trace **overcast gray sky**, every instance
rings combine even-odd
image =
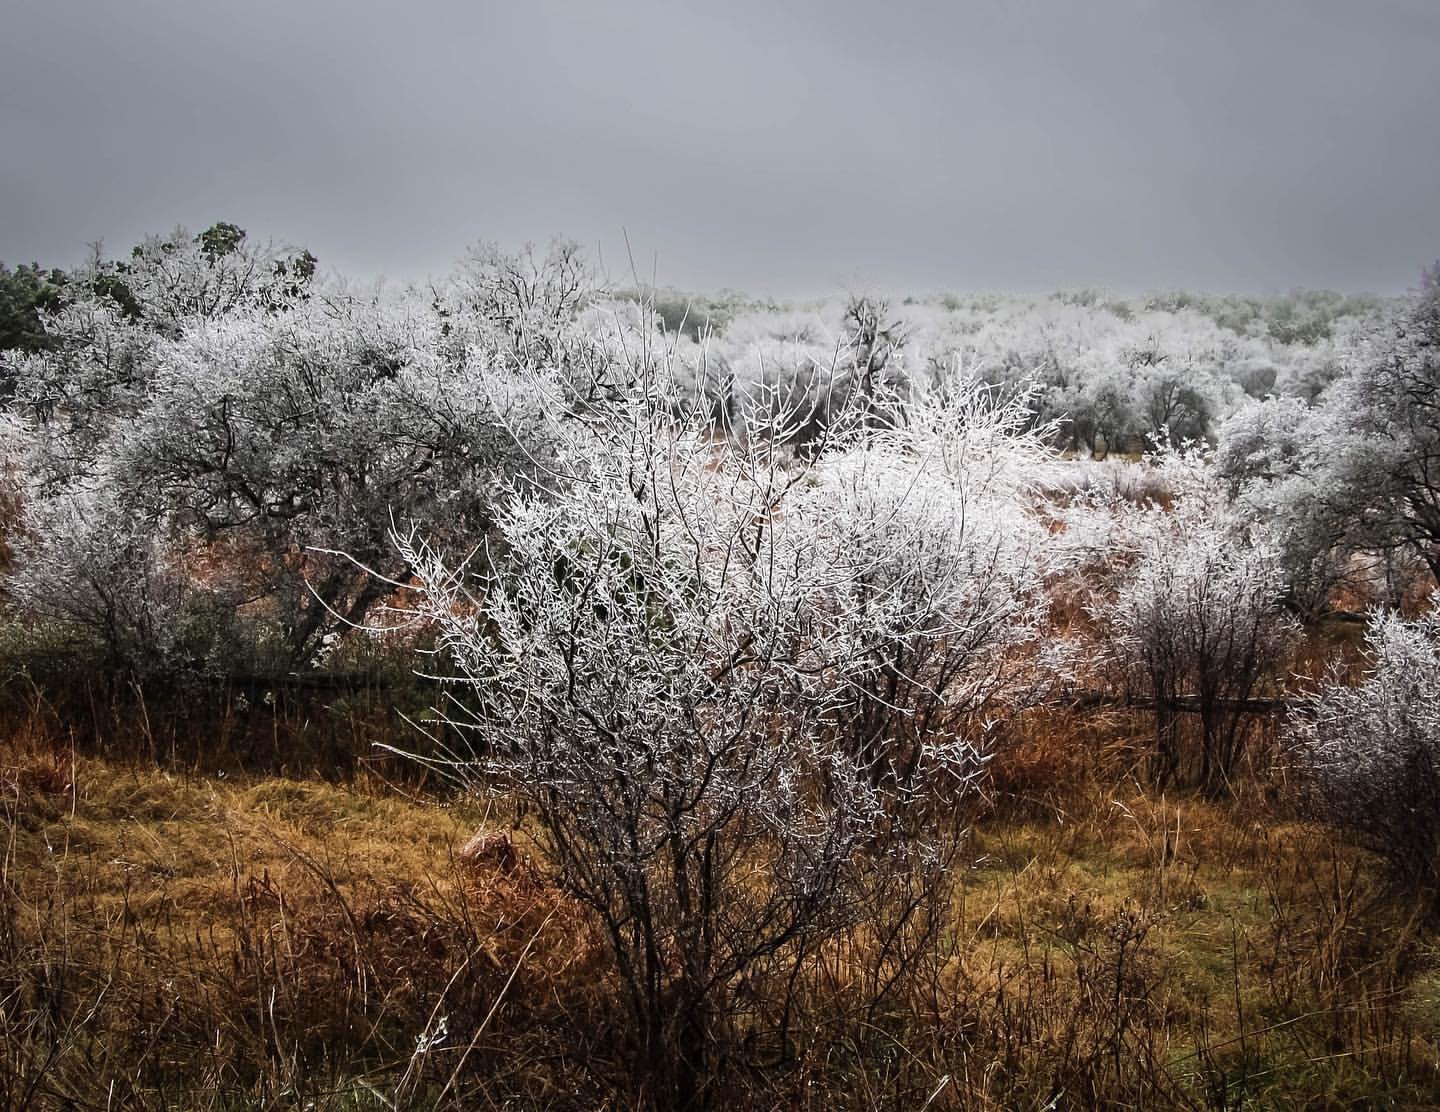
[[[1440,0],[955,0],[949,3],[861,2],[493,2],[489,0],[0,0],[0,260],[72,264],[96,238],[120,252],[148,232],[231,219],[259,236],[310,247],[329,267],[408,280],[441,273],[477,238],[512,244],[564,234],[601,251],[612,275],[624,276],[623,228],[645,277],[689,288],[795,295],[850,289],[1036,291],[1093,284],[1124,292],[1175,287],[1264,292],[1302,285],[1396,293],[1414,284],[1420,266],[1440,253]]]

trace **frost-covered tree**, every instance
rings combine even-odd
[[[513,367],[558,367],[584,358],[584,335],[571,327],[582,310],[597,297],[597,280],[577,243],[556,239],[542,256],[529,244],[518,253],[508,253],[492,242],[474,245],[445,289],[436,292],[436,306],[444,317],[476,317],[498,341],[495,352]]]
[[[221,221],[195,236],[182,227],[164,236],[150,236],[133,249],[128,259],[106,260],[98,253],[72,275],[68,292],[78,299],[88,296],[108,304],[152,331],[174,336],[193,317],[217,318],[237,308],[281,308],[308,297],[316,272],[317,260],[307,251],[251,241],[243,228]]]
[[[794,974],[824,938],[883,926],[864,922],[865,892],[885,883],[918,885],[905,900],[879,902],[911,920],[943,898],[946,836],[982,757],[977,717],[1022,681],[1014,661],[1035,642],[1038,580],[1033,542],[1041,533],[1020,504],[1039,445],[1015,431],[1025,417],[971,393],[912,411],[908,424],[868,432],[859,400],[836,413],[815,451],[793,456],[773,406],[760,398],[731,438],[717,440],[702,409],[676,403],[662,374],[641,372],[633,394],[558,430],[566,440],[553,473],[539,485],[518,484],[498,520],[499,550],[478,567],[408,535],[400,544],[423,589],[419,617],[441,630],[438,651],[459,677],[447,723],[468,739],[454,770],[475,786],[496,787],[527,802],[556,880],[595,911],[624,987],[639,1045],[638,1070],[655,1099],[683,1107],[713,1063],[712,1045],[729,1021],[741,981],[777,968]],[[881,949],[880,969],[897,960]]]
[[[1344,503],[1336,474],[1336,455],[1346,440],[1329,409],[1311,406],[1302,399],[1273,397],[1243,406],[1219,428],[1214,463],[1216,474],[1237,514],[1267,526],[1273,533],[1286,583],[1286,605],[1304,620],[1321,616],[1328,610],[1334,591],[1351,579],[1350,557],[1357,543],[1352,512]]]
[[[42,316],[59,305],[67,282],[66,274],[59,269],[44,270],[36,264],[21,264],[12,269],[0,261],[0,353],[12,350],[33,351],[49,346],[50,341],[44,330]],[[3,355],[0,355],[0,368],[3,368]]]
[[[1336,676],[1321,689],[1310,711],[1291,720],[1291,736],[1315,814],[1343,827],[1383,857],[1396,880],[1436,892],[1440,881],[1440,620],[1432,613],[1412,622],[1382,611],[1372,619],[1368,632],[1369,667],[1360,683],[1351,686]]]
[[[65,531],[86,525],[83,514],[51,512],[51,502],[83,507],[99,496],[145,543],[125,549],[138,557],[159,543],[184,565],[203,550],[213,553],[236,585],[235,606],[243,605],[283,664],[304,667],[319,660],[332,633],[362,619],[381,591],[351,560],[397,571],[387,537],[393,522],[417,515],[447,523],[453,537],[483,535],[496,483],[515,471],[534,467],[545,446],[527,438],[563,400],[557,378],[544,370],[497,366],[494,333],[473,319],[445,321],[425,305],[333,290],[278,310],[272,305],[237,304],[218,314],[177,318],[158,333],[104,306],[73,305],[57,322],[65,342],[20,364],[19,398],[36,434],[29,467],[30,530],[18,547],[21,571],[13,595],[23,602],[43,577],[51,600],[63,604],[67,575],[78,585],[91,571],[78,557],[86,549]],[[95,627],[93,608],[76,606],[73,619],[109,641],[110,627]],[[138,590],[153,580],[138,569],[114,581]]]
[[[1351,336],[1345,371],[1314,405],[1300,397],[1275,397],[1242,407],[1221,427],[1215,463],[1234,500],[1252,516],[1272,524],[1280,535],[1293,604],[1302,615],[1322,613],[1335,587],[1353,581],[1364,562],[1393,570],[1421,560],[1433,579],[1440,579],[1440,316],[1440,292],[1434,272],[1427,272],[1419,292],[1382,321],[1367,317],[1369,333],[1363,344]],[[1387,595],[1404,594],[1404,582],[1387,589]]]
[[[1440,583],[1440,267],[1425,271],[1421,287],[1341,380],[1331,390],[1325,402],[1334,417],[1336,430],[1333,500],[1356,521],[1367,546],[1378,549],[1407,548],[1423,560]]]

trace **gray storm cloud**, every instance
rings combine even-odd
[[[629,277],[623,228],[642,278],[675,285],[793,295],[849,288],[1038,290],[1091,284],[1129,291],[1175,286],[1256,292],[1299,285],[1396,292],[1440,251],[1435,202],[1440,173],[1440,5],[1420,0],[1213,2],[984,0],[952,4],[684,3],[284,2],[9,0],[0,47],[0,260],[70,264],[97,238],[118,251],[151,231],[231,219],[255,233],[311,247],[325,263],[359,275],[412,279],[447,270],[469,241],[577,238],[600,252],[613,276]]]

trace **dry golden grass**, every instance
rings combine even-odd
[[[476,831],[509,825],[476,805],[414,795],[363,772],[346,784],[165,769],[150,760],[78,755],[39,729],[15,729],[0,748],[0,787],[8,826],[0,882],[0,1098],[8,1108],[231,1108],[626,1107],[626,1034],[603,954],[580,908],[545,884],[524,843],[495,838],[476,855],[459,852]],[[1287,820],[1258,793],[1232,804],[1159,796],[1124,775],[1124,741],[1114,722],[1033,721],[1026,738],[997,755],[992,806],[974,820],[950,921],[912,984],[877,1011],[863,1003],[874,943],[863,930],[815,954],[785,1056],[776,1056],[759,1019],[735,1029],[721,1105],[759,1108],[1428,1107],[1440,1091],[1440,986],[1427,922],[1375,883],[1368,861],[1320,829]],[[771,1005],[757,986],[756,1018]]]
[[[1020,1092],[1042,1104],[1063,1094],[1067,1103],[1215,1107],[1347,1107],[1376,1098],[1423,1107],[1439,1081],[1435,1015],[1423,1019],[1409,1007],[1428,984],[1430,960],[1412,911],[1387,904],[1365,879],[1364,864],[1319,830],[1258,815],[1251,807],[1166,799],[1123,786],[1073,803],[1068,823],[994,822],[978,829],[975,847],[983,853],[958,916],[966,996],[982,1002],[992,1063],[987,1089],[998,1104],[1009,1105]]]
[[[241,782],[40,751],[11,752],[0,759],[9,836],[3,872],[5,907],[0,937],[4,1094],[6,1107],[173,1106],[382,1107],[398,1098],[419,1103],[439,1096],[464,1051],[467,1069],[515,1073],[524,1092],[526,1064],[508,1042],[538,1054],[551,1028],[569,1038],[594,1002],[596,953],[575,910],[523,863],[506,871],[462,858],[455,852],[487,817],[471,808],[409,800],[377,783],[343,787],[275,778]],[[441,1025],[447,1034],[424,1050]]]

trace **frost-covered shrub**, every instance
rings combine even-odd
[[[1063,461],[1047,469],[1040,478],[1040,488],[1047,497],[1059,501],[1078,500],[1085,504],[1112,505],[1119,500],[1141,504],[1162,504],[1171,498],[1164,473],[1143,461],[1111,457],[1104,459],[1075,459]]]
[[[1310,802],[1317,815],[1344,828],[1384,858],[1397,881],[1435,890],[1440,882],[1440,620],[1434,613],[1410,622],[1392,613],[1378,613],[1368,629],[1369,666],[1361,682],[1352,686],[1335,677],[1321,689],[1310,713],[1292,719],[1290,730],[1298,763],[1305,774]]]
[[[247,670],[264,650],[236,629],[236,609],[246,601],[247,591],[221,568],[186,566],[184,557],[119,504],[112,489],[102,486],[74,489],[34,505],[25,532],[15,540],[18,570],[6,584],[12,602],[24,616],[44,623],[49,634],[79,639],[103,649],[108,665],[138,678],[208,668],[231,672]]]
[[[906,312],[915,364],[942,376],[958,371],[979,380],[1021,388],[1032,383],[1040,387],[1032,399],[1039,422],[1059,421],[1061,446],[1101,457],[1113,451],[1137,452],[1152,438],[1175,444],[1211,434],[1214,415],[1228,411],[1240,389],[1236,379],[1264,360],[1264,343],[1243,341],[1195,312],[1131,311],[1117,304],[1094,304],[1081,299],[1006,299],[956,306],[938,315],[932,306]]]
[[[1155,725],[1152,774],[1160,784],[1187,780],[1212,793],[1225,792],[1243,754],[1251,718],[1246,703],[1282,674],[1298,633],[1298,625],[1282,608],[1285,579],[1278,544],[1267,530],[1234,517],[1203,460],[1196,453],[1170,453],[1155,460],[1173,500],[1168,507],[1121,502],[1074,506],[1069,512],[1076,558],[1090,560],[1084,572],[1092,587],[1091,615],[1103,640],[1102,654],[1129,695],[1153,707]],[[1198,725],[1191,745],[1182,722],[1192,712]]]
[[[962,392],[912,401],[894,426],[872,427],[869,398],[854,399],[865,433],[824,455],[806,482],[786,497],[786,523],[770,533],[776,548],[764,554],[788,566],[805,567],[828,586],[824,606],[830,623],[818,640],[835,646],[866,645],[866,664],[851,681],[855,698],[835,714],[837,724],[851,735],[850,750],[868,764],[885,761],[887,776],[914,766],[923,748],[953,730],[969,728],[999,693],[1014,691],[1040,637],[1047,608],[1041,585],[1046,533],[1027,508],[1027,496],[1051,459],[1044,437],[1028,430],[1030,416],[1023,398],[1004,400],[993,391],[972,387]]]
[[[29,426],[11,412],[0,411],[0,567],[8,567],[11,554],[8,547],[14,539],[23,514],[28,465],[33,448],[33,439]]]
[[[498,787],[527,801],[556,879],[595,910],[628,998],[646,1081],[668,1101],[684,1104],[705,1069],[742,977],[797,974],[816,945],[856,928],[878,905],[901,917],[894,935],[930,930],[924,909],[942,905],[951,810],[981,766],[979,715],[1023,681],[1013,663],[1036,639],[1034,534],[1017,500],[1040,446],[1015,431],[1018,415],[972,394],[913,412],[911,424],[875,431],[858,405],[838,414],[820,452],[795,457],[769,428],[770,410],[759,407],[728,439],[715,438],[702,412],[676,403],[657,379],[620,402],[561,428],[560,468],[543,491],[518,487],[500,514],[495,562],[475,568],[409,536],[400,543],[424,590],[419,616],[440,628],[439,652],[459,676],[447,725],[469,739],[454,771],[477,787]],[[866,901],[866,893],[884,885],[913,885],[905,899]]]

